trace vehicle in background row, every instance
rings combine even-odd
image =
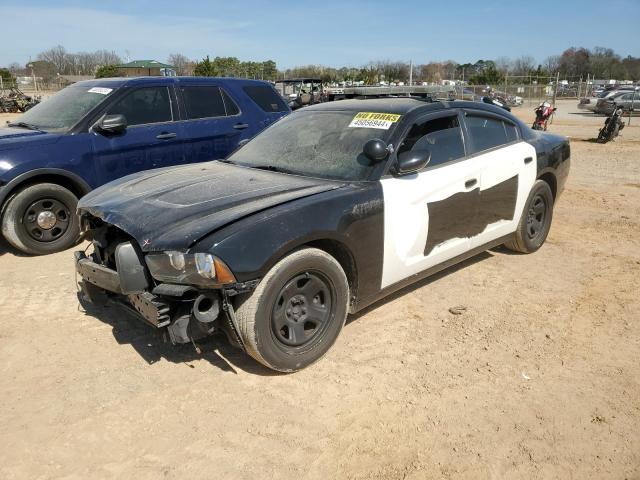
[[[632,90],[630,91],[620,91],[619,94],[608,97],[599,101],[594,111],[595,113],[609,115],[613,114],[617,108],[622,107],[624,111],[629,112],[640,110],[640,92]]]
[[[604,126],[600,130],[597,139],[597,143],[606,143],[615,139],[619,134],[619,133],[625,126],[622,116],[624,110],[622,106],[617,106],[613,111],[610,116],[605,119]]]
[[[289,372],[301,369],[320,359],[337,339],[347,316],[412,283],[494,246],[503,245],[516,252],[533,253],[542,246],[550,229],[554,205],[562,191],[569,171],[570,146],[566,138],[533,130],[505,110],[478,102],[434,102],[405,98],[333,101],[301,109],[271,126],[225,160],[136,174],[95,190],[80,201],[78,213],[94,249],[76,253],[76,265],[85,298],[98,303],[113,301],[133,309],[142,319],[177,344],[191,343],[218,331],[226,333],[230,340],[268,368]]]
[[[578,104],[579,109],[589,110],[595,112],[596,109],[599,102],[604,101],[614,96],[620,95],[626,92],[634,91],[634,86],[622,86],[610,89],[605,89],[601,91],[593,96],[589,98],[581,98]]]
[[[315,78],[300,78],[296,79],[286,79],[275,81],[275,88],[292,110],[298,109],[302,107],[312,105],[323,102],[325,99],[322,80]]]
[[[139,78],[105,79],[80,82],[66,88],[22,115],[0,131],[0,210],[2,233],[11,245],[27,254],[44,254],[63,250],[73,245],[79,239],[79,225],[75,212],[78,199],[96,187],[126,175],[144,170],[223,158],[260,131],[291,111],[270,84],[261,81],[199,77],[145,77]]]

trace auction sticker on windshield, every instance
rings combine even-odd
[[[393,124],[398,122],[402,115],[385,113],[363,112],[358,112],[349,125],[349,127],[362,128],[371,128],[388,130]]]
[[[88,90],[89,93],[98,93],[104,95],[108,95],[112,90],[111,88],[101,87],[94,87]]]

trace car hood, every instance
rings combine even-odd
[[[31,130],[12,127],[2,127],[0,130],[0,150],[22,147],[30,145],[35,141],[39,145],[56,141],[60,138],[60,134],[36,130]]]
[[[159,169],[131,175],[96,189],[80,200],[78,209],[81,214],[86,212],[122,229],[136,239],[143,251],[184,250],[209,233],[243,217],[280,204],[311,195],[343,187],[344,183],[256,169],[214,161],[205,163]]]

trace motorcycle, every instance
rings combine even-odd
[[[616,107],[609,117],[606,118],[604,126],[600,129],[599,134],[597,139],[597,143],[606,143],[613,140],[625,126],[622,117],[624,110],[622,106],[616,106]]]
[[[552,106],[551,104],[545,101],[538,106],[534,111],[536,116],[531,129],[535,130],[547,131],[548,122],[551,117],[557,108]]]

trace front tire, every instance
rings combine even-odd
[[[278,262],[265,276],[252,294],[241,299],[236,310],[239,332],[248,354],[270,369],[283,372],[292,372],[303,369],[321,358],[335,342],[346,320],[349,297],[349,285],[345,274],[339,263],[332,256],[321,250],[313,248],[304,248],[289,255]]]
[[[32,255],[43,255],[57,252],[67,249],[76,243],[79,238],[79,223],[76,213],[78,198],[71,192],[58,184],[42,183],[27,187],[21,190],[8,201],[2,219],[2,233],[6,240],[15,248],[24,253]]]
[[[538,180],[534,183],[527,200],[516,231],[513,235],[512,239],[505,243],[505,246],[512,251],[523,253],[532,253],[538,250],[544,243],[548,235],[552,221],[554,200],[552,192],[548,183],[542,180]]]

